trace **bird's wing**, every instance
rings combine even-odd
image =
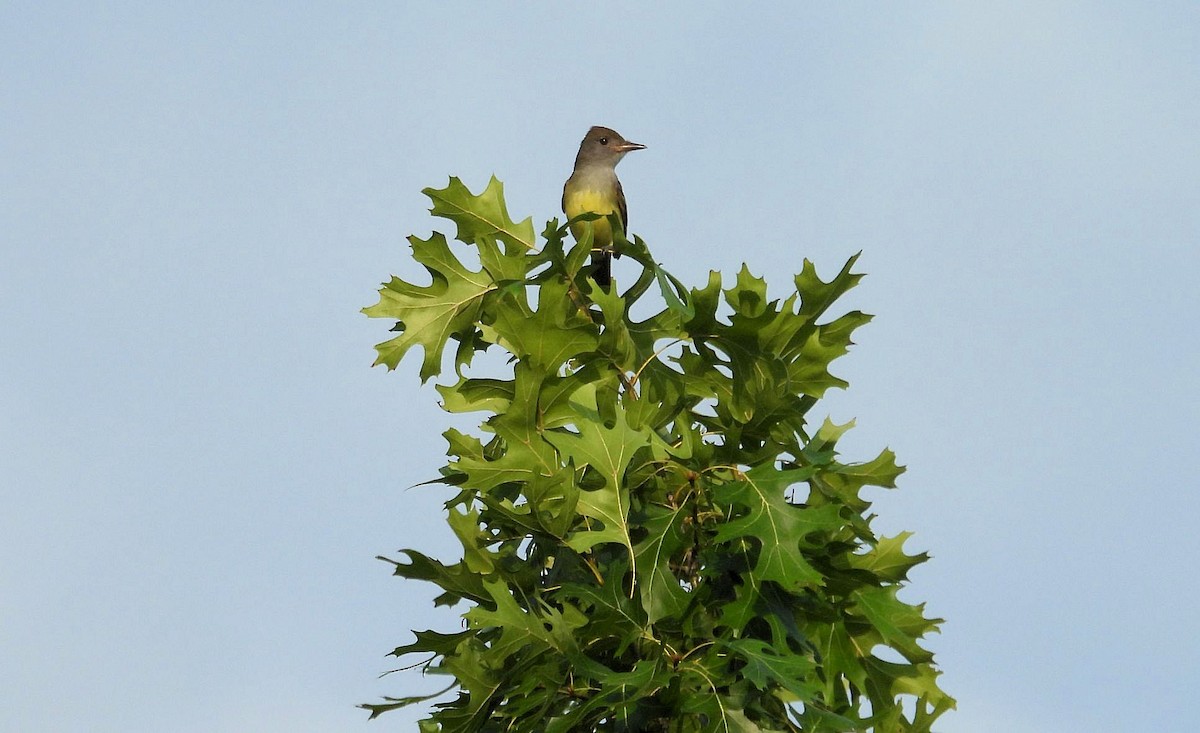
[[[615,180],[615,186],[619,212],[621,222],[623,231],[628,231],[627,207],[625,198],[621,184],[619,180]]]

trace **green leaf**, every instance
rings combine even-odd
[[[759,690],[768,691],[783,688],[792,693],[798,701],[812,700],[818,693],[820,689],[811,678],[817,666],[814,659],[794,653],[785,647],[778,647],[757,639],[741,639],[725,642],[724,646],[745,662],[744,674]]]
[[[869,728],[869,724],[858,719],[847,712],[839,714],[814,703],[808,703],[797,717],[801,725],[800,729],[806,733],[860,732],[869,730],[882,732],[897,729],[884,726],[876,728]]]
[[[486,549],[490,539],[480,528],[480,520],[479,513],[473,509],[464,514],[454,510],[449,511],[449,523],[462,544],[464,551],[463,561],[471,572],[487,575],[495,570],[494,555]]]
[[[868,571],[881,580],[891,582],[899,582],[907,580],[907,574],[910,569],[929,559],[928,554],[908,555],[904,553],[903,546],[907,539],[912,536],[912,532],[903,532],[891,538],[880,538],[874,547],[864,554],[853,554],[849,556],[850,566]]]
[[[850,271],[862,252],[851,257],[836,276],[827,283],[822,281],[817,274],[815,266],[809,259],[804,259],[801,273],[794,278],[795,289],[802,296],[802,304],[798,316],[811,323],[819,317],[840,297],[856,285],[862,278],[862,274],[851,274]]]
[[[477,196],[473,195],[457,177],[451,177],[445,189],[426,188],[422,190],[433,202],[432,214],[453,221],[458,227],[456,239],[468,244],[474,244],[482,239],[495,238],[525,250],[532,250],[537,246],[531,217],[517,223],[510,218],[503,197],[503,184],[493,176],[485,190]]]
[[[512,307],[500,309],[492,326],[503,339],[502,345],[519,358],[526,360],[543,374],[555,374],[559,367],[575,356],[595,350],[599,343],[592,324],[579,316],[577,310],[572,307],[565,282],[549,282],[542,286],[539,309],[531,312],[522,302],[525,295],[510,300]]]
[[[681,730],[698,731],[705,733],[768,733],[768,729],[764,729],[747,717],[743,708],[739,706],[737,701],[731,699],[712,690],[689,696],[681,706],[682,711],[691,714],[698,724],[687,727],[681,727]],[[706,677],[705,682],[714,687],[714,681]]]
[[[384,697],[388,702],[384,704],[364,704],[357,707],[370,711],[370,715],[368,719],[373,719],[384,713],[411,705],[431,700],[441,696],[456,685],[455,684],[431,694],[403,697],[403,698]]]
[[[585,528],[572,533],[566,543],[577,552],[587,552],[599,544],[611,542],[625,545],[632,559],[634,552],[630,538],[627,514],[629,502],[628,490],[618,487],[606,487],[601,489],[580,492],[576,509],[584,516],[602,522],[599,528],[589,522]]]
[[[843,679],[852,684],[859,690],[865,690],[867,674],[860,659],[870,650],[860,650],[840,620],[825,624],[821,624],[815,631],[810,632],[816,643],[823,662],[825,682],[824,697],[826,701],[845,698],[841,686]]]
[[[827,477],[827,483],[842,495],[857,495],[857,491],[866,486],[875,486],[885,488],[896,488],[896,479],[906,470],[896,464],[894,453],[889,449],[885,449],[874,459],[867,463],[833,466]]]
[[[627,560],[623,557],[603,567],[603,576],[600,582],[566,582],[561,585],[562,598],[569,600],[586,613],[590,621],[589,629],[601,630],[617,655],[622,657],[630,647],[644,641],[647,635],[647,623],[642,609],[636,595],[632,597],[624,591],[623,585],[628,569]]]
[[[619,720],[627,720],[632,709],[635,705],[653,693],[669,684],[671,677],[657,660],[642,660],[635,663],[632,669],[627,672],[608,672],[597,675],[597,680],[600,684],[600,691],[596,699],[605,701],[613,712],[615,718]]]
[[[394,277],[380,289],[380,302],[362,310],[369,317],[396,318],[402,326],[402,335],[377,345],[378,356],[375,365],[384,364],[390,369],[395,369],[402,357],[415,345],[421,345],[425,353],[420,373],[422,383],[440,372],[441,354],[450,336],[456,333],[471,332],[479,316],[483,297],[495,287],[492,279],[484,273],[470,271],[451,253],[443,235],[435,233],[427,240],[410,237],[414,258],[424,266],[433,278],[429,286],[417,286]]]
[[[829,388],[845,388],[849,384],[844,380],[834,376],[829,372],[829,363],[848,352],[849,342],[823,338],[823,332],[818,328],[810,333],[799,349],[799,358],[792,362],[788,369],[788,377],[792,389],[797,393],[821,398]]]
[[[626,302],[613,288],[610,293],[599,289],[591,297],[600,306],[605,326],[600,336],[598,347],[620,370],[627,372],[634,371],[639,365],[636,345],[628,327],[625,310]]]
[[[453,464],[454,468],[466,475],[468,484],[471,488],[485,492],[513,482],[522,483],[554,478],[559,472],[556,455],[552,446],[539,438],[530,437],[528,433],[520,430],[521,426],[500,422],[493,426],[498,436],[505,439],[505,450],[498,458],[474,457],[463,458]]]
[[[744,262],[737,276],[736,286],[724,291],[726,301],[733,309],[736,316],[755,317],[765,312],[768,307],[767,302],[767,289],[765,280],[752,275],[747,265]]]
[[[626,240],[618,242],[619,251],[642,265],[645,274],[650,276],[658,284],[660,293],[667,307],[667,311],[683,319],[691,319],[696,312],[690,300],[688,290],[684,284],[671,274],[659,263],[654,260],[645,242],[635,235],[632,242]],[[629,290],[624,297],[631,301],[645,291],[640,278],[639,283]],[[648,279],[644,283],[648,288]]]
[[[715,536],[715,541],[724,542],[745,538],[756,542],[761,546],[753,574],[756,582],[773,581],[790,590],[819,586],[823,576],[803,555],[800,545],[809,534],[841,527],[837,508],[831,505],[817,508],[806,508],[790,504],[784,496],[784,490],[794,483],[805,479],[810,473],[805,470],[781,471],[770,466],[760,466],[745,474],[744,480],[733,480],[717,488],[715,495],[721,503],[746,507],[720,527]]]
[[[546,441],[538,422],[538,408],[537,401],[544,377],[522,361],[514,370],[512,398],[504,413],[489,420],[489,427],[502,441],[500,455],[477,454],[461,457],[452,467],[466,475],[468,485],[477,490],[487,492],[509,483],[566,480],[566,475],[553,446]]]
[[[583,625],[580,615],[567,616],[553,609],[544,609],[541,614],[536,615],[520,607],[505,583],[498,581],[485,581],[484,586],[496,609],[492,610],[479,606],[463,614],[473,629],[493,627],[500,629],[500,638],[490,647],[490,658],[500,663],[519,651],[526,653],[535,653],[540,649],[553,650],[560,653],[573,651],[575,644],[570,629]]]
[[[647,616],[647,623],[654,623],[665,617],[676,617],[682,614],[688,603],[688,594],[681,585],[671,566],[672,559],[684,545],[686,540],[680,530],[680,522],[686,516],[684,507],[675,508],[651,507],[642,523],[647,532],[647,537],[635,546],[634,551],[640,597]]]
[[[886,644],[898,651],[911,662],[915,663],[932,661],[932,654],[918,645],[916,641],[929,631],[936,629],[939,620],[925,619],[922,613],[923,605],[913,606],[897,599],[898,586],[865,588],[852,593],[853,603],[850,610],[868,620]]]
[[[511,380],[472,378],[462,378],[454,385],[434,385],[442,398],[442,406],[447,412],[456,413],[483,411],[502,413],[506,411],[513,398],[514,386]]]
[[[600,521],[604,527],[598,529],[590,522],[586,529],[576,532],[568,539],[568,544],[578,552],[584,552],[603,542],[618,542],[626,547],[633,563],[634,551],[629,529],[629,492],[623,481],[624,475],[636,451],[650,444],[652,436],[648,431],[633,429],[626,421],[623,412],[617,412],[612,428],[604,426],[595,410],[594,392],[582,398],[588,401],[578,407],[579,434],[560,432],[547,433],[546,437],[564,457],[578,468],[590,467],[603,481],[602,488],[580,491],[577,508],[584,517]]]
[[[456,714],[442,716],[444,723],[459,720],[457,728],[464,731],[475,730],[487,717],[491,708],[498,699],[506,678],[503,670],[492,665],[489,650],[476,638],[471,638],[460,644],[455,654],[446,657],[438,671],[453,675],[468,695],[462,706],[454,705],[452,709],[457,708]]]
[[[735,592],[736,597],[722,606],[720,614],[719,625],[727,627],[740,636],[746,625],[752,620],[760,616],[758,583],[751,582],[738,586]]]
[[[472,635],[470,631],[463,631],[450,634],[446,634],[430,630],[414,631],[415,640],[409,644],[398,647],[391,652],[392,656],[400,657],[407,654],[420,653],[430,653],[440,655],[452,654],[463,640]]]
[[[394,575],[402,577],[435,583],[445,591],[438,599],[437,605],[451,605],[463,597],[478,601],[486,598],[482,577],[471,571],[463,562],[448,566],[414,550],[403,550],[411,562],[403,563],[383,557],[376,558],[394,565]]]

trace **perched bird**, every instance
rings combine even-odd
[[[611,269],[613,233],[606,215],[616,213],[623,232],[628,224],[626,203],[622,188],[614,169],[628,151],[645,149],[644,145],[627,141],[618,133],[606,127],[594,126],[588,131],[580,145],[573,172],[564,185],[562,206],[568,220],[589,211],[603,216],[590,223],[593,230],[593,279],[606,291],[611,281]],[[571,224],[571,231],[578,241],[583,235],[589,222],[581,222]]]

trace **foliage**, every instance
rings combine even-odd
[[[538,243],[530,220],[512,222],[496,179],[477,197],[455,178],[444,190],[427,189],[435,214],[456,224],[458,240],[478,251],[478,271],[460,261],[442,233],[408,240],[432,281],[423,287],[392,277],[367,315],[397,320],[398,335],[378,346],[378,362],[393,370],[412,348],[422,347],[421,381],[453,370],[453,384],[437,386],[447,412],[484,412],[483,438],[448,430],[449,462],[436,480],[457,492],[446,503],[451,528],[463,545],[463,559],[449,565],[411,549],[393,563],[396,575],[438,585],[438,606],[466,602],[464,631],[419,631],[394,656],[416,655],[424,671],[453,678],[441,695],[395,698],[366,707],[374,717],[388,710],[441,697],[422,731],[924,731],[955,702],[938,688],[932,655],[918,641],[939,623],[897,596],[910,569],[928,558],[903,552],[907,535],[876,537],[863,488],[892,486],[902,470],[888,449],[866,463],[841,463],[835,445],[850,425],[810,425],[808,414],[826,390],[847,385],[827,370],[870,316],[855,311],[821,322],[834,301],[859,281],[853,258],[828,282],[806,261],[784,301],[768,300],[766,284],[744,266],[728,289],[715,271],[703,288],[687,290],[654,262],[640,237],[617,245],[641,267],[641,276],[626,293],[605,292],[586,276],[590,238],[567,248],[564,226],[552,219]],[[637,321],[629,310],[657,285],[666,307]],[[473,359],[494,346],[511,359]],[[453,345],[453,367],[443,366]]]

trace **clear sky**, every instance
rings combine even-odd
[[[852,383],[816,410],[859,423],[843,443],[847,458],[865,460],[890,445],[909,468],[898,491],[878,494],[879,530],[917,532],[908,547],[933,553],[904,594],[947,622],[931,645],[960,707],[938,729],[971,733],[1191,730],[1200,659],[1197,456],[1200,265],[1200,4],[1087,2],[1008,3],[571,3],[4,3],[0,21],[0,731],[413,731],[408,711],[368,723],[354,704],[430,688],[416,677],[377,678],[410,628],[457,629],[455,616],[431,611],[432,589],[391,578],[375,556],[407,547],[456,558],[438,487],[407,490],[443,465],[445,416],[410,356],[393,375],[369,367],[389,325],[360,315],[389,274],[420,279],[402,237],[437,227],[419,190],[457,175],[478,191],[493,173],[503,180],[514,217],[552,218],[582,133],[600,123],[650,147],[621,163],[632,228],[680,279],[699,286],[711,268],[732,276],[744,261],[781,295],[806,256],[828,275],[859,249],[866,278],[845,304],[878,315],[833,371]]]

